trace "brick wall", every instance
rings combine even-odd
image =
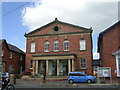
[[[119,43],[120,38],[119,34],[120,35],[119,31],[118,24],[112,27],[112,28],[102,35],[101,41],[102,41],[99,46],[101,47],[99,47],[100,49],[100,57],[102,61],[102,66],[105,67],[111,67],[112,73],[112,77],[113,81],[114,81],[118,80],[117,75],[115,72],[116,68],[116,60],[115,56],[112,55],[112,53],[118,51],[120,48],[119,47],[120,41]]]

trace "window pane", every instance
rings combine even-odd
[[[10,58],[12,58],[12,52],[10,52]]]
[[[54,50],[57,51],[59,50],[59,43],[60,42],[56,41],[54,43]]]
[[[118,72],[120,76],[120,58],[118,58],[118,70],[119,68]]]
[[[86,40],[80,40],[80,50],[86,50]]]
[[[30,68],[33,68],[33,60],[31,60],[30,63]]]
[[[35,43],[31,43],[31,52],[35,52]]]
[[[80,59],[80,68],[86,68],[86,60],[84,59]]]
[[[69,50],[69,41],[64,41],[64,50],[67,51]]]
[[[49,41],[45,42],[44,49],[45,52],[48,52],[49,50],[49,42],[47,42]]]
[[[2,56],[4,56],[4,50],[2,50],[1,55]]]

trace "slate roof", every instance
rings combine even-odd
[[[12,51],[17,52],[23,54],[25,54],[22,50],[13,45],[9,44],[8,45],[9,49]]]
[[[15,46],[8,43],[7,43],[5,39],[1,39],[0,42],[1,45],[4,41],[6,43],[9,50],[13,51],[18,53],[25,54],[22,50]]]
[[[67,25],[78,28],[82,29],[88,32],[92,32],[93,31],[92,28],[87,28],[76,25],[71,24],[64,22],[59,21],[56,17],[55,20],[37,29],[30,32],[26,34],[26,32],[24,36],[27,36],[34,33],[35,32],[39,31],[44,28],[54,23],[58,23]]]

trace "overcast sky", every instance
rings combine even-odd
[[[48,23],[54,20],[56,16],[58,19],[58,20],[66,22],[77,25],[85,27],[93,27],[94,32],[95,34],[100,32],[107,28],[111,25],[115,23],[118,19],[118,2],[91,2],[80,0],[40,0],[40,2],[33,3],[29,6],[24,8],[21,12],[22,12],[22,17],[23,25],[27,26],[28,27],[30,31],[35,29]]]

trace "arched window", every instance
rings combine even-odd
[[[48,41],[47,40],[44,44],[44,52],[49,52],[49,47],[50,45]]]
[[[81,38],[80,41],[80,50],[86,50],[86,40],[83,38]]]
[[[55,40],[57,41],[54,41],[54,49],[55,53],[57,51],[59,51],[59,41]]]
[[[64,42],[64,51],[69,51],[69,42],[70,41],[66,40]]]
[[[35,42],[33,42],[32,41],[31,46],[30,52],[33,53],[35,52]]]

